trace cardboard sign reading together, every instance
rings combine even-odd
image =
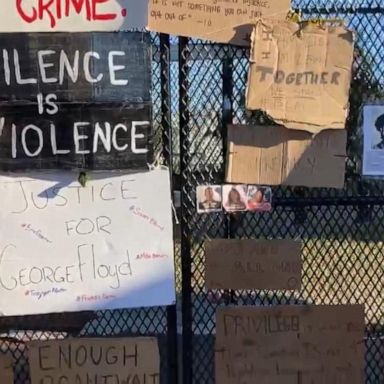
[[[364,382],[364,307],[360,305],[334,306],[291,306],[220,308],[217,313],[216,344],[216,383],[225,384],[267,384],[322,384],[326,383],[351,384],[360,384]]]
[[[291,290],[300,289],[301,277],[301,260],[300,253],[301,247],[300,242],[289,240],[219,239],[214,239],[205,243],[206,259],[206,285],[207,289],[267,289],[271,290],[284,289]]]
[[[195,38],[199,38],[222,43],[229,43],[242,46],[250,46],[250,37],[254,20],[263,17],[272,17],[281,20],[285,18],[290,8],[291,0],[243,0],[239,1],[217,0],[193,0],[189,1],[183,0],[149,0],[149,23],[148,28],[153,31]]]
[[[354,40],[352,32],[342,27],[308,25],[302,28],[297,23],[286,21],[263,20],[256,23],[252,36],[252,44],[246,100],[246,105],[249,110],[263,110],[276,122],[289,128],[305,130],[313,133],[317,133],[325,129],[344,129],[348,110],[348,101],[352,69]]]
[[[86,338],[84,339],[69,339],[61,341],[36,341],[29,343],[29,358],[32,384],[49,383],[59,384],[70,383],[84,384],[89,383],[117,383],[160,384],[160,360],[157,339],[153,338],[94,338]]]
[[[344,182],[347,134],[345,130],[326,130],[313,137],[309,132],[288,129],[280,126],[261,126],[229,125],[228,130],[228,147],[226,181],[232,183],[238,183],[270,185],[283,185],[317,187],[343,188]]]

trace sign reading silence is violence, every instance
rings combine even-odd
[[[150,99],[151,77],[151,52],[148,34],[136,32],[120,33],[62,33],[0,34],[1,53],[0,58],[0,169],[8,171],[32,169],[131,169],[136,170],[145,169],[152,160],[151,104]]]

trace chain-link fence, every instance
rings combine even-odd
[[[382,43],[384,36],[384,1],[311,1],[299,0],[294,2],[294,7],[301,10],[304,18],[342,18],[357,34],[356,49],[348,125],[348,154],[346,184],[343,190],[295,188],[276,188],[273,213],[247,213],[231,216],[222,213],[196,214],[195,191],[197,185],[215,183],[222,184],[224,180],[226,129],[227,123],[245,123],[270,124],[266,117],[261,113],[250,115],[244,109],[244,98],[248,66],[248,52],[244,49],[192,40],[180,39],[180,71],[179,75],[180,93],[180,166],[182,197],[181,228],[182,280],[183,350],[183,383],[214,383],[214,356],[215,314],[217,307],[223,305],[334,304],[360,303],[365,305],[366,319],[366,382],[374,384],[384,383],[384,226],[383,183],[379,180],[369,180],[361,178],[362,137],[360,127],[361,108],[364,102],[381,99],[384,94],[384,75]],[[289,238],[302,240],[303,282],[301,291],[294,293],[259,291],[207,292],[204,287],[204,239],[223,238]]]
[[[0,318],[0,347],[2,352],[11,352],[16,360],[15,371],[17,384],[30,384],[25,343],[31,340],[59,339],[64,337],[154,335],[159,337],[162,366],[162,383],[214,383],[214,356],[215,312],[219,305],[263,305],[295,303],[332,304],[363,303],[366,311],[366,383],[384,384],[384,193],[384,183],[379,180],[369,180],[361,178],[361,133],[359,129],[362,103],[383,98],[384,72],[384,52],[381,47],[384,36],[384,2],[380,0],[311,1],[297,0],[292,4],[303,12],[304,17],[340,18],[357,31],[357,39],[348,127],[348,155],[346,184],[343,190],[292,188],[275,188],[274,212],[231,216],[221,213],[197,215],[195,201],[196,185],[224,182],[226,124],[231,123],[270,123],[263,114],[247,115],[244,106],[244,99],[249,52],[244,49],[183,38],[153,35],[153,121],[155,129],[155,148],[172,170],[173,189],[181,192],[181,208],[176,211],[181,224],[175,226],[175,248],[178,303],[176,307],[10,318]],[[303,282],[301,291],[294,293],[259,291],[237,291],[218,296],[204,289],[204,239],[227,238],[291,238],[303,240]],[[178,367],[182,374],[178,380]]]

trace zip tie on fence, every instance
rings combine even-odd
[[[180,223],[177,216],[177,212],[174,204],[173,203],[172,201],[172,209],[174,216],[176,225],[179,225]]]
[[[89,175],[85,172],[80,172],[78,179],[78,181],[83,188],[86,187],[86,184],[90,179]]]
[[[159,169],[167,170],[168,168],[163,163],[163,161],[161,157],[161,154],[158,154],[154,160],[155,161],[151,164],[147,163],[147,165],[150,171],[153,171]]]
[[[160,154],[158,154],[152,164],[147,163],[147,165],[150,171],[154,171],[159,169],[162,170],[169,170],[169,168],[165,165],[163,163],[163,159],[162,159]],[[174,205],[172,199],[171,201],[172,209],[176,224],[179,225],[180,223],[178,219],[176,209]]]

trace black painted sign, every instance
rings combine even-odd
[[[151,77],[151,52],[148,34],[139,32],[121,32],[117,33],[67,33],[0,34],[0,170],[13,171],[32,169],[95,169],[100,170],[121,169],[144,170],[152,160],[151,103],[150,99]]]

